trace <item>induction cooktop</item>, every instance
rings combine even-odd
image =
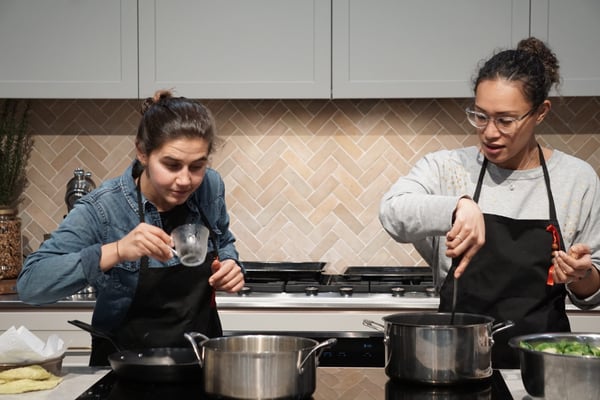
[[[76,400],[161,400],[170,399],[185,400],[189,399],[200,400],[213,398],[203,394],[202,383],[172,383],[174,384],[138,382],[120,379],[112,370],[79,396]],[[385,400],[406,399],[466,399],[489,400],[514,400],[499,370],[494,370],[492,377],[480,382],[456,385],[438,386],[413,384],[390,380],[386,383],[385,392]],[[307,400],[319,400],[318,387],[317,392]]]

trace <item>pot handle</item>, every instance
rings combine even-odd
[[[337,339],[333,338],[332,338],[320,343],[312,348],[302,360],[299,356],[297,366],[298,371],[301,375],[304,371],[304,365],[309,358],[314,353],[318,350],[321,351],[315,356],[317,360],[320,356],[323,350],[327,347],[332,346],[337,343]],[[301,352],[298,353],[301,355]]]
[[[381,324],[374,321],[368,319],[364,319],[363,321],[363,325],[367,327],[371,328],[380,332],[385,332],[385,326]]]
[[[187,333],[184,333],[184,337],[190,342],[194,350],[194,352],[198,360],[200,367],[203,368],[203,358],[198,345],[196,341],[196,338],[201,338],[204,340],[199,344],[201,345],[208,340],[209,340],[209,338],[203,334],[196,332],[191,332]]]
[[[515,324],[513,321],[509,320],[501,322],[500,322],[491,326],[491,332],[492,336],[497,333],[514,326]]]

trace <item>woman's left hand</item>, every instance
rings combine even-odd
[[[213,272],[209,279],[209,284],[215,289],[224,291],[230,293],[235,293],[242,289],[245,283],[241,267],[232,259],[226,259],[221,261],[215,258],[211,266],[212,272]]]
[[[579,281],[583,279],[589,275],[593,267],[591,256],[591,248],[587,245],[578,243],[573,245],[569,250],[568,253],[563,251],[557,251],[553,253],[553,262],[554,268],[553,277],[555,283],[569,283]]]

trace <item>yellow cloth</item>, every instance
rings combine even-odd
[[[52,389],[58,385],[63,379],[48,372],[42,367],[38,365],[30,366],[15,368],[0,372],[0,394],[17,394],[32,391]]]

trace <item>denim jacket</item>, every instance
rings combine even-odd
[[[22,301],[32,304],[52,303],[73,294],[90,284],[95,288],[97,296],[93,324],[100,329],[112,330],[125,315],[133,298],[137,282],[140,260],[121,262],[105,273],[100,270],[101,245],[113,242],[123,237],[139,224],[137,192],[132,174],[133,162],[121,176],[106,181],[98,188],[80,199],[59,226],[38,250],[29,255],[18,278],[17,290]],[[202,183],[187,201],[187,206],[191,211],[187,218],[186,223],[202,223],[199,210],[201,209],[217,236],[219,245],[218,253],[221,260],[232,259],[239,263],[234,236],[229,230],[229,218],[225,203],[225,189],[223,180],[215,170],[208,168]],[[145,222],[162,228],[160,216],[155,206],[143,197]],[[170,267],[180,262],[175,256],[165,263],[149,257],[149,267]],[[212,244],[209,240],[208,251],[212,251]]]

